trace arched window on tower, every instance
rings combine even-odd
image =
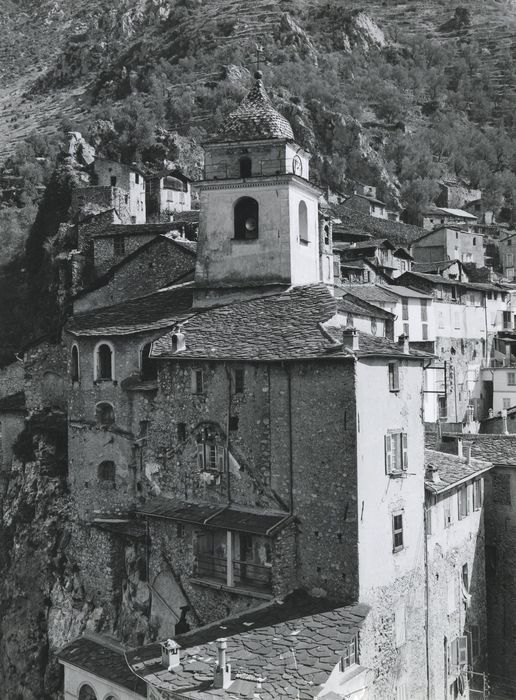
[[[242,156],[239,161],[240,169],[240,178],[248,178],[252,176],[252,162],[251,158],[247,156]]]
[[[80,377],[79,368],[79,352],[78,347],[75,343],[71,350],[71,378],[72,382],[78,382]]]
[[[87,684],[81,686],[79,694],[79,700],[97,700],[97,696],[95,692],[91,686]]]
[[[157,365],[156,360],[150,357],[151,347],[152,343],[148,343],[142,348],[141,355],[141,379],[145,381],[149,381],[157,379]]]
[[[95,355],[95,378],[97,381],[110,380],[114,380],[114,351],[112,346],[106,342],[102,342],[97,345]]]
[[[258,202],[252,198],[248,197],[242,197],[235,203],[234,212],[234,238],[238,240],[250,240],[258,238],[259,215],[259,209]]]
[[[300,201],[298,209],[299,227],[299,236],[300,242],[306,245],[309,241],[308,236],[308,216],[306,203],[304,201]]]

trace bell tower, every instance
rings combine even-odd
[[[263,86],[262,72],[256,71],[254,85],[239,107],[227,117],[216,136],[205,145],[205,177],[200,184],[200,215],[198,253],[195,275],[197,307],[206,306],[244,296],[271,293],[293,285],[321,282],[320,243],[318,205],[320,190],[309,182],[309,154],[296,144],[290,123],[275,110]]]

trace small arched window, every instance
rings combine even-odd
[[[79,362],[79,352],[78,345],[74,344],[71,350],[71,380],[74,382],[78,382],[80,377]]]
[[[96,350],[95,364],[96,370],[95,376],[96,380],[114,380],[114,351],[112,346],[106,342],[98,343]]]
[[[99,464],[98,471],[98,477],[99,481],[103,482],[107,482],[114,483],[115,481],[116,470],[115,465],[113,461],[104,461]]]
[[[238,240],[250,240],[258,238],[259,214],[258,202],[252,198],[248,197],[242,197],[236,203],[234,209],[234,238]]]
[[[98,425],[103,426],[109,426],[115,424],[115,416],[114,409],[111,403],[103,402],[96,405],[95,415],[96,419]]]
[[[156,360],[150,357],[152,343],[148,343],[142,348],[141,355],[141,379],[145,381],[155,380],[157,377],[157,365]]]
[[[330,244],[330,232],[329,225],[327,224],[325,224],[324,229],[324,244],[325,246],[329,246]]]
[[[97,700],[97,696],[95,692],[91,686],[85,683],[80,689],[79,693],[78,700]]]
[[[304,201],[300,201],[298,209],[299,227],[299,234],[300,242],[304,244],[308,244],[308,215],[306,203]]]
[[[239,162],[240,170],[240,178],[248,178],[252,176],[252,162],[251,157],[245,156],[240,158]]]

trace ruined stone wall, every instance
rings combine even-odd
[[[4,367],[0,368],[0,397],[5,397],[23,390],[23,380],[24,372],[23,363],[16,361]]]
[[[65,411],[67,403],[67,376],[68,354],[64,343],[51,343],[46,340],[28,348],[24,356],[24,366],[25,370],[24,383],[27,409],[29,413],[39,411],[45,408],[57,408]]]
[[[85,294],[74,301],[74,312],[79,313],[98,307],[119,303],[129,299],[148,294],[166,285],[195,266],[195,257],[189,252],[161,236],[159,241],[141,249],[140,254],[114,270],[108,282],[101,287]]]

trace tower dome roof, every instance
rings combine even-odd
[[[256,81],[253,87],[236,110],[230,113],[223,123],[214,140],[224,142],[269,139],[283,139],[294,140],[293,132],[290,124],[287,119],[274,109],[270,99],[265,90],[262,80],[262,73],[258,70],[255,74]]]

